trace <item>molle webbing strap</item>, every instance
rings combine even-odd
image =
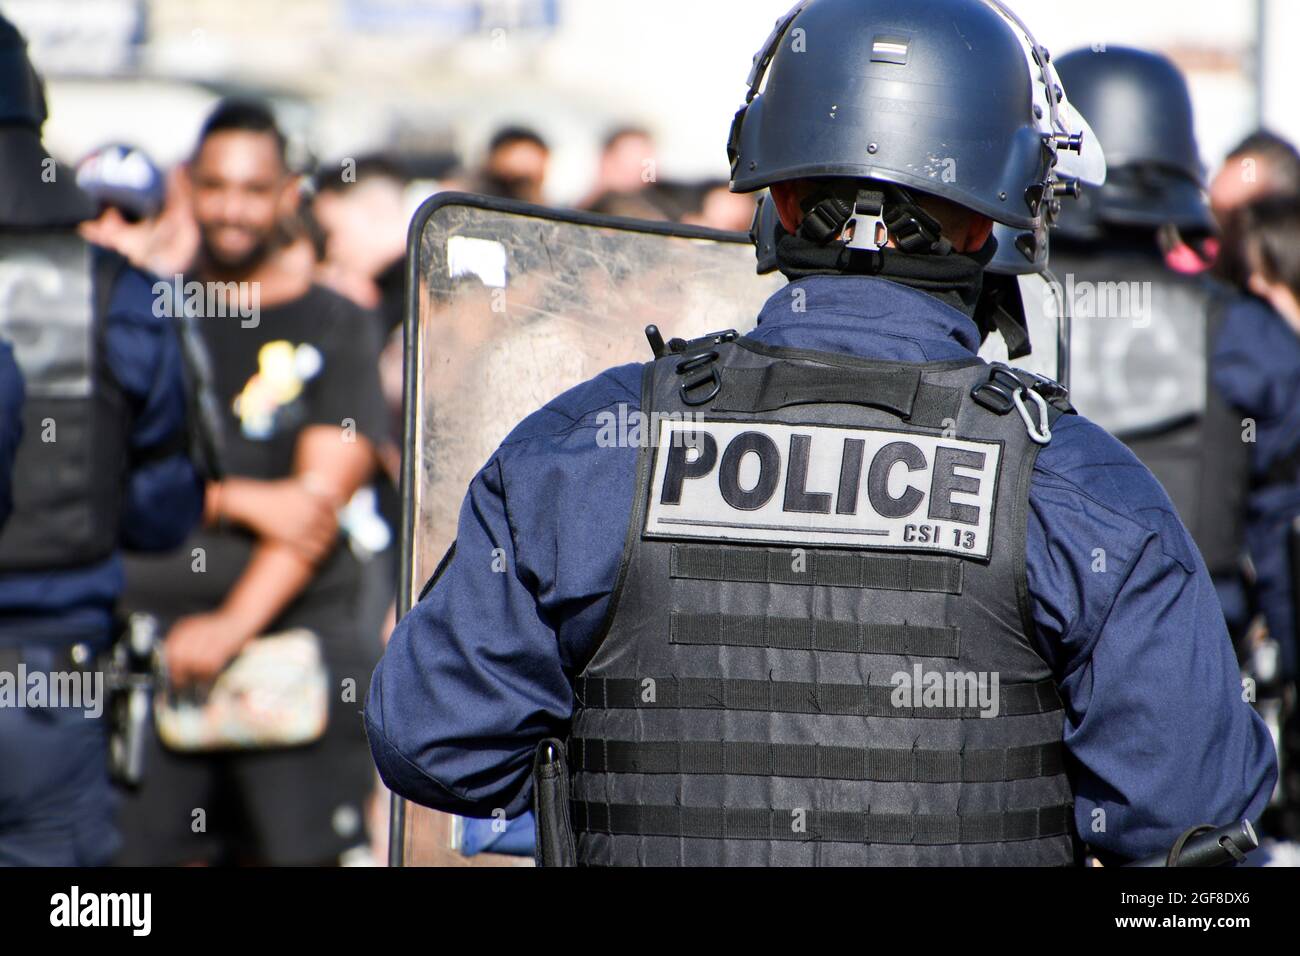
[[[980,707],[897,707],[892,700],[896,687],[889,683],[860,685],[802,682],[661,676],[640,678],[578,678],[574,691],[582,708],[597,710],[630,709],[713,710],[751,711],[769,713],[936,719],[982,719]],[[999,686],[998,717],[1035,715],[1060,711],[1063,706],[1053,680]]]
[[[774,549],[717,546],[672,545],[670,575],[677,579],[814,586],[847,587],[867,589],[962,594],[963,564],[958,559],[896,556],[865,552],[840,553],[809,549],[797,562],[791,549]]]
[[[1072,804],[991,813],[957,814],[916,814],[826,811],[807,809],[762,809],[614,804],[575,800],[573,807],[573,823],[576,831],[679,838],[911,845],[951,845],[1025,841],[1067,835],[1072,831]]]
[[[893,624],[861,623],[809,618],[786,618],[716,614],[697,614],[673,611],[671,616],[670,641],[675,644],[751,647],[863,654],[956,659],[959,655],[960,629],[953,627],[929,627]]]
[[[600,773],[769,776],[807,779],[931,783],[973,783],[1028,779],[1056,775],[1064,770],[1064,749],[1061,741],[1012,748],[962,751],[911,749],[886,749],[738,741],[633,741],[572,737],[569,748],[571,764],[578,771]]]
[[[919,370],[900,366],[877,369],[801,365],[782,363],[759,369],[723,369],[720,395],[712,403],[713,411],[758,414],[797,405],[826,404],[856,405],[884,410],[917,427],[941,428],[957,419],[962,397],[958,389],[932,385],[923,381]]]

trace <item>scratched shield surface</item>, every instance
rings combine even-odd
[[[410,289],[406,363],[405,590],[399,611],[415,600],[455,538],[460,508],[469,483],[517,423],[561,393],[609,368],[652,357],[643,329],[656,324],[665,338],[689,339],[724,330],[751,331],[766,299],[786,282],[779,274],[758,276],[753,246],[740,234],[554,211],[465,195],[441,195],[427,202],[416,218],[411,237],[414,286]],[[462,821],[408,803],[398,822],[407,865],[528,865],[530,860],[484,854],[470,858],[459,852]],[[1062,377],[1057,347],[1062,337],[1062,318],[1041,305],[1041,276],[1021,280],[1037,354],[1018,364],[1052,377]],[[986,345],[985,358],[1005,361],[1006,347],[996,336]],[[593,506],[599,506],[600,489],[593,489]]]
[[[657,324],[665,338],[692,338],[727,329],[750,331],[765,300],[785,282],[780,276],[758,277],[753,247],[740,235],[586,216],[575,217],[500,202],[486,208],[470,197],[437,197],[423,209],[424,222],[411,237],[419,266],[412,300],[414,329],[407,358],[408,533],[412,535],[406,572],[412,596],[417,596],[454,539],[460,507],[470,481],[518,421],[572,387],[612,367],[652,358],[643,328]],[[459,853],[460,821],[410,804],[406,807],[405,863],[417,865],[502,865],[532,862],[487,854],[469,858]],[[593,505],[598,507],[599,489],[593,489]]]

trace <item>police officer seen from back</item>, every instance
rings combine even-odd
[[[1257,818],[1277,778],[1274,751],[1263,724],[1241,699],[1236,664],[1209,574],[1167,496],[1131,451],[1070,408],[1059,385],[976,358],[988,324],[979,308],[995,221],[1033,236],[1066,190],[1065,167],[1087,170],[1096,144],[1080,140],[1045,55],[1003,7],[987,0],[810,0],[784,19],[759,59],[731,139],[733,191],[771,190],[782,226],[775,248],[789,285],[770,299],[750,336],[705,341],[646,365],[618,367],[567,393],[521,423],[471,483],[455,544],[419,605],[401,622],[375,675],[366,713],[372,749],[386,784],[409,799],[457,814],[516,816],[529,807],[534,750],[547,737],[567,741],[577,862],[592,865],[1072,865],[1089,846],[1109,863],[1161,853],[1191,825]],[[620,408],[676,415],[640,449],[598,447],[598,415]],[[982,686],[986,707],[955,691]],[[509,573],[493,573],[494,550],[504,554]]]
[[[1163,56],[1135,49],[1110,47],[1070,52],[1056,63],[1072,104],[1087,118],[1106,153],[1109,169],[1106,184],[1064,207],[1052,240],[1051,265],[1072,307],[1072,401],[1079,411],[1124,441],[1160,481],[1190,532],[1214,580],[1234,634],[1244,629],[1249,617],[1240,571],[1244,544],[1243,526],[1247,483],[1247,446],[1242,439],[1241,420],[1210,382],[1210,360],[1235,293],[1202,273],[1209,267],[1192,252],[1215,232],[1194,127],[1191,97],[1185,80],[1175,65]]]
[[[187,397],[181,350],[169,320],[155,316],[152,280],[116,255],[84,243],[75,228],[95,215],[94,205],[76,188],[74,171],[56,166],[40,144],[45,102],[22,38],[9,22],[0,17],[0,333],[13,344],[26,386],[23,434],[13,473],[13,512],[0,535],[0,689],[7,690],[0,718],[0,865],[90,865],[107,863],[116,849],[103,682],[74,680],[95,673],[112,641],[114,606],[123,582],[118,549],[158,550],[177,546],[202,513],[202,484],[187,454]],[[47,697],[55,684],[74,684],[90,690],[74,705]],[[32,695],[39,684],[48,688],[43,700]]]

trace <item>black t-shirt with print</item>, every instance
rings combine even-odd
[[[213,385],[221,417],[224,468],[228,477],[276,480],[291,476],[298,437],[305,427],[333,424],[378,444],[386,436],[386,415],[378,379],[378,336],[373,319],[347,299],[318,286],[297,300],[261,311],[258,323],[245,328],[240,317],[203,318],[196,323],[211,359]],[[163,556],[131,556],[127,566],[128,586],[123,608],[152,612],[168,623],[179,616],[216,610],[241,575],[251,557],[256,539],[237,526],[197,530],[179,551]],[[343,539],[307,587],[268,631],[308,626],[328,637],[346,638],[359,582],[359,567]]]

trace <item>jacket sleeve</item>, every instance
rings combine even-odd
[[[204,485],[186,453],[187,399],[180,345],[170,317],[154,315],[152,287],[146,274],[126,268],[119,279],[111,301],[106,346],[109,365],[132,404],[131,459],[122,518],[122,544],[131,551],[165,551],[182,545],[202,515]]]
[[[1072,760],[1078,833],[1105,861],[1132,860],[1166,851],[1183,831],[1198,824],[1226,825],[1243,819],[1258,820],[1277,780],[1276,754],[1266,726],[1248,703],[1215,589],[1200,557],[1159,484],[1126,448],[1088,422],[1076,421],[1057,430],[1051,451],[1040,458],[1031,495],[1028,547],[1029,582],[1042,650],[1056,670],[1066,708],[1065,744]]]
[[[502,809],[510,819],[528,810],[530,758],[537,742],[561,731],[572,713],[572,690],[560,660],[555,629],[539,615],[537,596],[521,570],[509,523],[500,462],[494,459],[474,480],[461,511],[457,540],[431,590],[398,625],[372,679],[366,711],[367,734],[380,775],[390,789],[418,803],[449,812],[486,817]]]

